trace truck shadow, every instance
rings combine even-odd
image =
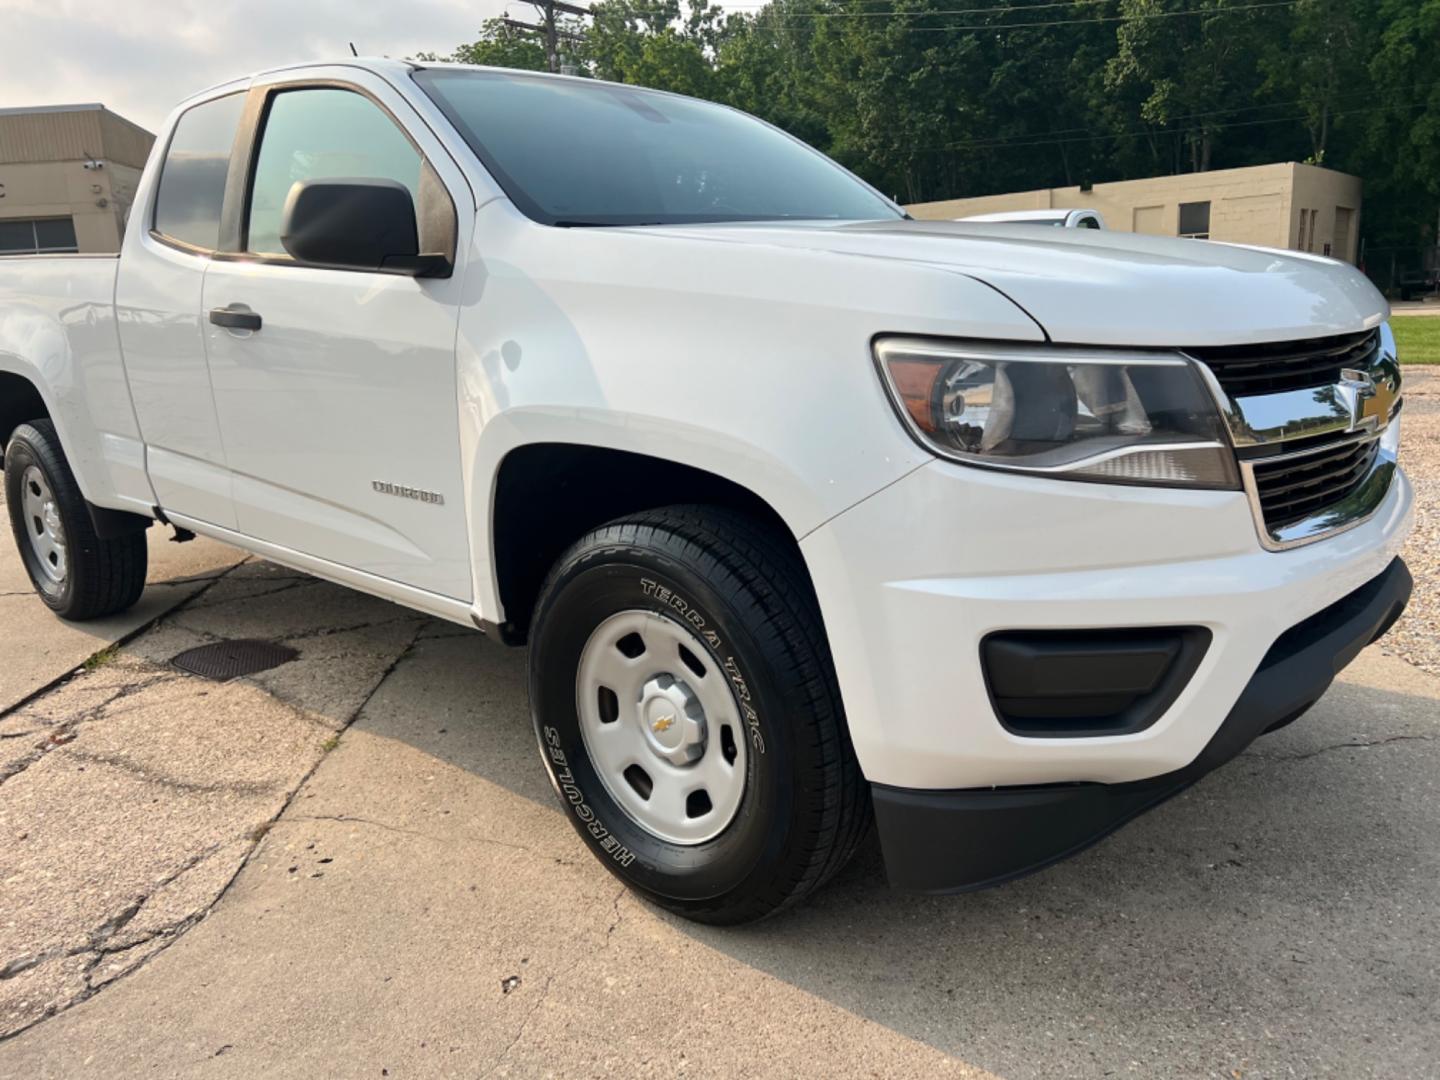
[[[1268,1059],[1321,1061],[1341,1074],[1374,1069],[1373,1033],[1383,1030],[1399,1060],[1424,1060],[1440,1029],[1432,1004],[1440,998],[1440,943],[1422,928],[1440,925],[1440,804],[1433,777],[1440,772],[1440,707],[1428,697],[1340,682],[1304,720],[1261,740],[1229,766],[1080,856],[1024,880],[979,893],[939,898],[891,892],[873,832],[849,867],[802,907],[755,926],[730,929],[699,927],[647,906],[651,915],[717,951],[898,1032],[1007,1076],[1037,1075],[1038,1042],[1074,1056],[1077,1072],[1128,1071],[1155,1047],[1212,1075]],[[420,645],[410,662],[433,665],[436,679],[454,680],[450,698],[469,695],[472,721],[440,728],[370,709],[356,727],[405,743],[552,811],[556,802],[537,755],[525,693],[524,655],[470,634]],[[1413,669],[1372,650],[1360,665],[1401,665],[1423,687]],[[1164,1068],[1139,1066],[1140,1075],[1164,1075]]]

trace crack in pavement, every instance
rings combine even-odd
[[[1252,750],[1245,756],[1271,762],[1289,762],[1305,760],[1336,751],[1350,749],[1364,749],[1411,741],[1429,742],[1437,739],[1437,735],[1417,734],[1407,734],[1387,737],[1373,740],[1351,741],[1330,744],[1307,751],[1290,754],[1276,754]]]
[[[571,974],[581,964],[581,959],[577,958],[560,971],[546,976],[537,999],[526,1012],[514,1035],[485,1073],[484,1077],[492,1077],[506,1061],[522,1039],[535,1015],[549,999],[553,984]],[[613,919],[605,930],[603,948],[608,949],[613,935],[623,917],[619,904],[628,892],[628,887],[621,885],[612,900]]]
[[[547,975],[536,1000],[526,1012],[516,1032],[484,1075],[488,1077],[494,1076],[496,1072],[504,1063],[523,1037],[530,1023],[538,1011],[548,1000],[553,982],[559,976]]]
[[[394,625],[417,620],[423,624],[431,621],[429,617],[415,611],[407,614],[345,626],[323,628],[288,636],[280,640],[286,642],[303,641]]]
[[[355,815],[298,815],[288,818],[283,824],[294,822],[332,822],[361,824],[400,834],[426,839],[438,843],[445,843],[441,838],[427,833]]]
[[[322,751],[284,797],[276,811],[259,825],[251,825],[238,837],[233,837],[188,858],[180,867],[157,882],[88,934],[84,945],[20,957],[1,968],[8,980],[49,960],[77,956],[89,956],[83,970],[83,987],[65,1000],[49,1003],[43,1014],[10,1031],[0,1033],[0,1043],[10,1040],[95,995],[102,989],[136,972],[209,914],[221,902],[263,842],[263,838],[289,808],[327,755],[329,749]],[[114,939],[155,894],[239,839],[249,840],[222,885],[208,900],[197,904],[183,917],[156,928],[135,939],[112,945]],[[200,785],[160,775],[122,759],[71,749],[78,758],[126,770],[147,781],[186,791],[215,791],[272,792],[276,785],[243,783]],[[411,656],[431,618],[410,616],[417,624],[405,645],[385,667],[357,705],[332,734],[339,735],[356,721],[397,668]],[[97,982],[94,975],[107,958],[158,943],[158,947],[143,953],[132,965]],[[126,686],[100,704],[84,710],[91,720],[103,715],[106,707],[142,688]],[[0,714],[6,716],[73,678],[77,673],[73,671]],[[114,648],[152,628],[174,613],[168,612],[109,648]],[[162,676],[146,680],[147,685],[184,677],[164,669]],[[302,708],[280,701],[301,719],[309,719]],[[70,730],[79,725],[74,719],[56,724],[57,729]],[[237,567],[232,567],[206,584],[207,590]],[[155,670],[160,666],[146,661],[146,666]]]
[[[159,684],[175,680],[179,676],[167,671],[154,671],[148,678],[142,677],[135,682],[120,687],[103,700],[52,720],[43,716],[35,717],[41,725],[38,729],[7,737],[41,736],[40,740],[29,754],[15,760],[0,771],[0,785],[23,772],[53,751],[69,745],[78,737],[80,728],[107,718],[116,703]],[[77,748],[68,752],[82,756],[84,752]]]
[[[209,578],[200,577],[194,580],[206,582],[193,595],[173,608],[138,626],[97,651],[85,662],[46,683],[12,704],[0,710],[0,720],[10,716],[85,672],[85,663],[107,652],[113,652],[147,632],[185,608],[191,602],[201,597],[240,566],[245,565],[248,559],[243,559],[224,571]]]
[[[186,930],[208,915],[218,898],[197,905],[186,914],[149,931],[138,938],[111,946],[110,941],[144,909],[145,905],[165,888],[215,855],[236,839],[245,839],[250,833],[212,845],[204,851],[187,859],[179,868],[167,875],[87,934],[87,944],[65,948],[56,948],[21,957],[0,968],[0,981],[15,977],[50,960],[89,956],[81,974],[84,982],[82,990],[67,1001],[54,1005],[42,1015],[11,1031],[0,1033],[0,1044],[16,1037],[54,1016],[87,1000],[112,983],[137,970],[164,949],[156,949],[135,962],[132,966],[97,984],[94,980],[95,972],[107,958],[134,950],[167,937],[177,939]],[[259,841],[252,840],[246,855],[240,859],[226,884],[226,889]]]
[[[121,757],[73,748],[69,752],[70,756],[87,763],[109,766],[124,772],[144,782],[191,794],[209,794],[221,792],[244,795],[263,795],[274,791],[277,784],[254,781],[231,781],[203,783],[184,780],[161,773]]]
[[[244,603],[272,596],[310,584],[325,584],[319,579],[307,576],[301,577],[266,579],[281,582],[278,587],[262,590],[242,596],[228,597],[198,604],[187,603],[184,607],[184,611],[211,610],[230,605]]]
[[[336,814],[323,814],[319,815],[294,815],[281,824],[296,822],[332,822],[361,824],[400,834],[426,839],[436,843],[447,844],[453,842],[449,839],[428,833],[356,815]],[[520,844],[500,840],[490,837],[466,833],[463,843],[475,843],[485,846],[495,846],[534,855],[533,849]]]
[[[0,968],[0,981],[11,978],[51,959],[84,955],[93,952],[104,955],[125,951],[171,931],[190,915],[157,929],[136,940],[114,947],[108,945],[109,940],[132,921],[151,898],[221,850],[226,843],[217,843],[184,861],[179,867],[156,882],[146,891],[137,895],[119,911],[85,934],[86,944],[67,948],[59,947],[23,956]],[[86,976],[97,961],[98,957],[87,967]],[[0,1034],[0,1041],[11,1036]]]
[[[409,612],[387,618],[371,620],[355,624],[327,627],[281,635],[271,639],[281,643],[299,642],[414,621],[429,622],[430,617],[418,612]],[[222,636],[189,623],[184,617],[191,609],[186,605],[171,622],[174,626],[216,642],[230,641],[234,638]],[[222,606],[216,603],[211,608]]]

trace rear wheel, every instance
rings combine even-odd
[[[143,592],[147,566],[146,537],[142,531],[110,539],[99,538],[50,420],[37,420],[17,428],[5,451],[5,492],[12,528],[21,558],[38,595],[58,616],[81,621],[115,613],[133,606]]]
[[[537,603],[530,656],[532,706],[543,758],[575,828],[608,869],[651,900],[688,917],[711,923],[738,923],[769,915],[803,898],[845,864],[871,821],[869,793],[852,752],[816,601],[794,545],[740,514],[711,507],[673,507],[610,523],[581,538],[555,565]]]

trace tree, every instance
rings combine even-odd
[[[484,21],[477,41],[460,45],[450,55],[442,57],[432,53],[420,53],[415,59],[424,60],[446,60],[459,63],[540,71],[547,70],[545,51],[541,42],[532,36],[507,25],[499,18]]]
[[[753,13],[724,12],[706,0],[597,0],[574,58],[585,74],[725,102],[768,120],[834,157],[882,190],[909,202],[1300,159],[1360,175],[1366,181],[1365,241],[1403,251],[1405,263],[1435,234],[1440,204],[1440,77],[1432,71],[1440,49],[1440,0],[1310,0],[1260,5],[1254,0],[1078,0],[1058,10],[1054,0],[993,0],[957,7],[953,0],[774,0]],[[539,70],[545,66],[541,44],[493,19],[453,60]]]
[[[721,10],[702,0],[683,13],[678,0],[601,0],[591,6],[592,18],[581,52],[596,77],[712,99],[725,96],[716,78],[715,55],[726,34]]]
[[[1209,170],[1222,132],[1255,101],[1263,42],[1284,32],[1287,8],[1257,8],[1252,0],[1121,0],[1122,21],[1117,32],[1117,49],[1106,68],[1106,85],[1119,91],[1135,85],[1147,91],[1139,109],[1139,119],[1175,132],[1175,172],[1187,164],[1190,171]]]
[[[1440,211],[1440,80],[1435,73],[1435,60],[1440,54],[1440,0],[1380,0],[1378,7],[1379,43],[1370,60],[1369,71],[1375,90],[1373,102],[1364,115],[1368,127],[1359,159],[1367,185],[1367,230],[1382,247],[1397,248],[1403,253],[1402,263],[1415,259],[1420,244],[1436,245]]]
[[[1261,89],[1302,112],[1310,141],[1309,164],[1324,165],[1335,126],[1364,107],[1372,94],[1366,60],[1373,51],[1374,3],[1370,0],[1296,0],[1289,34],[1274,41],[1262,63],[1268,77]]]

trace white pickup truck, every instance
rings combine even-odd
[[[786,134],[726,107],[598,81],[384,59],[276,69],[202,92],[176,108],[145,171],[120,255],[0,259],[0,432],[13,533],[40,597],[63,618],[97,617],[134,603],[145,583],[147,527],[158,521],[529,647],[534,730],[563,808],[604,866],[654,901],[701,921],[742,922],[793,904],[841,868],[874,819],[892,882],[937,893],[1000,883],[1076,852],[1300,714],[1404,609],[1411,581],[1397,554],[1411,520],[1412,491],[1397,465],[1399,370],[1383,297],[1350,265],[1300,254],[1087,230],[1013,230],[914,220],[867,185]]]

